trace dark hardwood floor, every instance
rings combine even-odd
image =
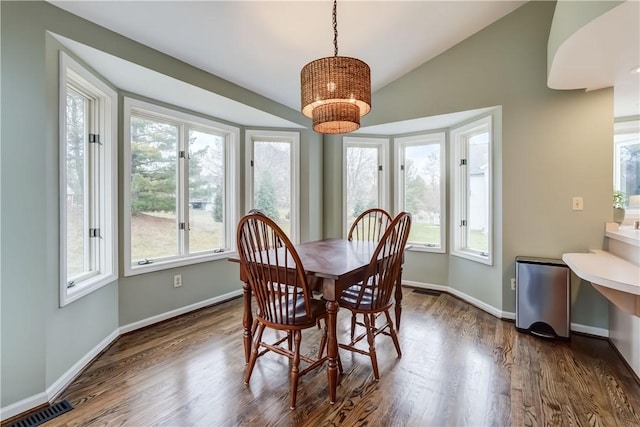
[[[369,359],[363,356],[340,350],[344,371],[338,389],[338,400],[333,406],[328,403],[324,366],[302,378],[299,387],[297,409],[288,410],[288,366],[285,358],[271,353],[259,359],[248,387],[243,384],[244,363],[241,325],[242,301],[238,299],[204,309],[122,336],[91,364],[59,397],[70,401],[75,409],[49,422],[47,426],[176,426],[294,425],[309,426],[334,425],[413,426],[640,426],[640,386],[608,341],[573,334],[570,342],[545,341],[516,331],[513,323],[502,321],[447,294],[437,296],[419,294],[406,287],[400,336],[403,358],[397,358],[391,339],[379,335],[377,342],[380,382],[374,382]],[[308,354],[318,348],[320,333],[316,328],[303,332],[303,344]],[[339,312],[339,339],[347,340],[349,328],[348,311]]]

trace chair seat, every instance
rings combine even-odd
[[[362,288],[362,284],[355,284],[344,290],[339,300],[339,305],[351,310],[368,311],[372,309],[372,305],[376,296],[372,288],[368,287],[365,287],[362,298],[358,304],[358,298]]]
[[[327,317],[325,301],[310,299],[310,313],[306,313],[304,299],[298,298],[294,308],[293,302],[289,302],[289,304],[281,304],[283,313],[286,309],[288,321],[280,323],[284,328],[293,326],[304,329],[311,325],[315,325],[319,319]],[[256,316],[261,318],[264,322],[271,323],[258,312]]]

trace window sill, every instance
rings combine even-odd
[[[451,254],[452,255],[469,260],[483,264],[491,266],[493,265],[491,256],[483,257],[485,256],[476,255],[475,253],[460,251],[452,251]]]
[[[189,265],[218,260],[226,259],[237,255],[236,251],[229,250],[221,253],[209,253],[204,255],[161,261],[157,261],[150,264],[140,265],[132,265],[125,269],[125,277],[128,277],[158,271]]]
[[[640,246],[640,230],[634,228],[630,226],[620,226],[616,223],[607,223],[605,230],[605,236],[609,238],[621,241],[630,245],[636,246]]]
[[[418,243],[413,243],[409,242],[409,245],[412,245],[406,250],[413,252],[435,253],[439,253],[442,254],[446,253],[446,248],[440,247],[433,247]]]
[[[65,288],[61,290],[60,299],[60,307],[63,307],[97,290],[102,287],[111,283],[118,279],[118,276],[114,274],[110,274],[104,275],[95,276],[81,282],[72,288]]]

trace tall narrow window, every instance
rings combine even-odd
[[[388,186],[388,140],[379,138],[368,138],[344,137],[344,164],[343,190],[344,198],[344,230],[345,234],[357,216],[364,211],[371,208],[380,208],[388,210],[387,190]]]
[[[492,171],[491,167],[492,143],[491,117],[486,117],[472,123],[452,130],[452,137],[454,152],[452,168],[453,174],[452,192],[453,212],[452,234],[453,246],[452,253],[456,255],[491,265],[492,261],[492,217],[491,213],[492,197]]]
[[[299,133],[295,132],[265,131],[248,130],[246,134],[247,174],[247,209],[259,209],[275,221],[295,243],[298,239],[298,225],[299,197],[298,193]]]
[[[114,91],[65,54],[61,52],[60,109],[61,122],[60,151],[60,177],[61,213],[60,234],[61,256],[60,304],[63,306],[117,279],[116,234],[116,144],[115,139],[116,95]]]
[[[436,133],[434,134],[420,135],[395,139],[395,154],[397,166],[396,193],[396,212],[405,211],[412,213],[412,224],[409,239],[413,250],[440,252],[445,252],[446,248],[445,239],[446,216],[445,201],[445,133]]]
[[[177,111],[130,99],[125,99],[125,116],[128,122],[125,134],[125,147],[127,151],[125,166],[129,173],[125,176],[127,192],[125,196],[125,258],[127,262],[124,270],[128,275],[174,267],[218,258],[234,249],[234,230],[237,213],[238,129]]]
[[[622,122],[615,123],[614,150],[614,188],[625,193],[628,196],[640,195],[640,122],[636,120],[632,121]]]

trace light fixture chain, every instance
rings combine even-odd
[[[338,44],[337,37],[338,39],[337,22],[337,0],[334,0],[333,10],[333,14],[332,16],[333,20],[334,40],[334,56],[338,56]]]

